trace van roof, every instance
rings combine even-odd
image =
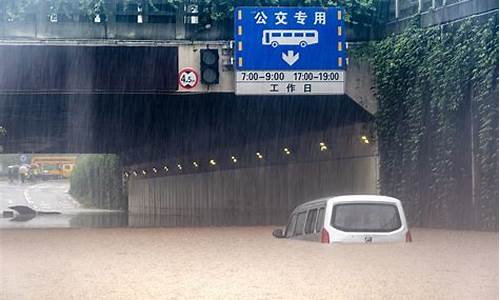
[[[357,202],[361,201],[366,202],[387,202],[397,204],[401,201],[392,197],[377,195],[343,195],[341,196],[334,196],[326,197],[311,201],[302,204],[296,207],[294,211],[302,209],[306,207],[315,206],[319,206],[325,204],[328,200],[332,200],[336,202]]]

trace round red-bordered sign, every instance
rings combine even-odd
[[[185,67],[180,70],[178,77],[178,82],[179,86],[185,89],[191,89],[197,86],[200,80],[199,74],[197,72],[194,68],[189,67]]]

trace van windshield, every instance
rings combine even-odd
[[[401,228],[401,222],[397,206],[390,204],[357,203],[357,204],[341,204],[334,206],[332,216],[331,225],[335,228],[343,231],[358,232],[366,231],[369,232],[389,232]]]

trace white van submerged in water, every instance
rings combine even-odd
[[[284,229],[274,229],[273,236],[280,238],[289,238],[314,241],[319,241],[323,243],[372,243],[395,242],[411,242],[412,238],[407,225],[405,215],[400,200],[391,197],[374,195],[346,195],[319,199],[299,205],[291,214],[287,225]]]

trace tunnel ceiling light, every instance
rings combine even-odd
[[[194,161],[193,162],[193,166],[196,168],[200,167],[199,166],[198,162]]]
[[[177,164],[177,168],[180,170],[182,170],[182,165],[181,164]]]
[[[170,171],[169,170],[168,166],[165,165],[163,168],[165,171],[166,172]]]
[[[283,151],[286,155],[290,155],[291,153],[290,149],[286,147],[284,149],[283,147]]]
[[[256,152],[256,155],[258,159],[263,159],[263,156],[260,152]]]
[[[142,170],[142,174],[145,175],[147,174],[147,171],[146,170]]]
[[[154,166],[152,169],[154,173],[157,173],[157,170]]]
[[[320,142],[319,144],[320,148],[320,151],[323,152],[327,150],[328,148],[324,142]]]
[[[133,175],[136,176],[139,174],[135,171],[133,171]]]
[[[232,155],[234,156],[231,156],[231,159],[233,163],[237,163],[237,161],[238,161],[236,156]]]
[[[128,172],[124,172],[125,177],[129,177],[129,173]]]
[[[369,141],[366,135],[362,135],[361,138],[362,142],[366,143],[364,144],[369,144]]]
[[[210,165],[215,166],[216,165],[216,161],[213,159],[212,159],[209,161]]]

